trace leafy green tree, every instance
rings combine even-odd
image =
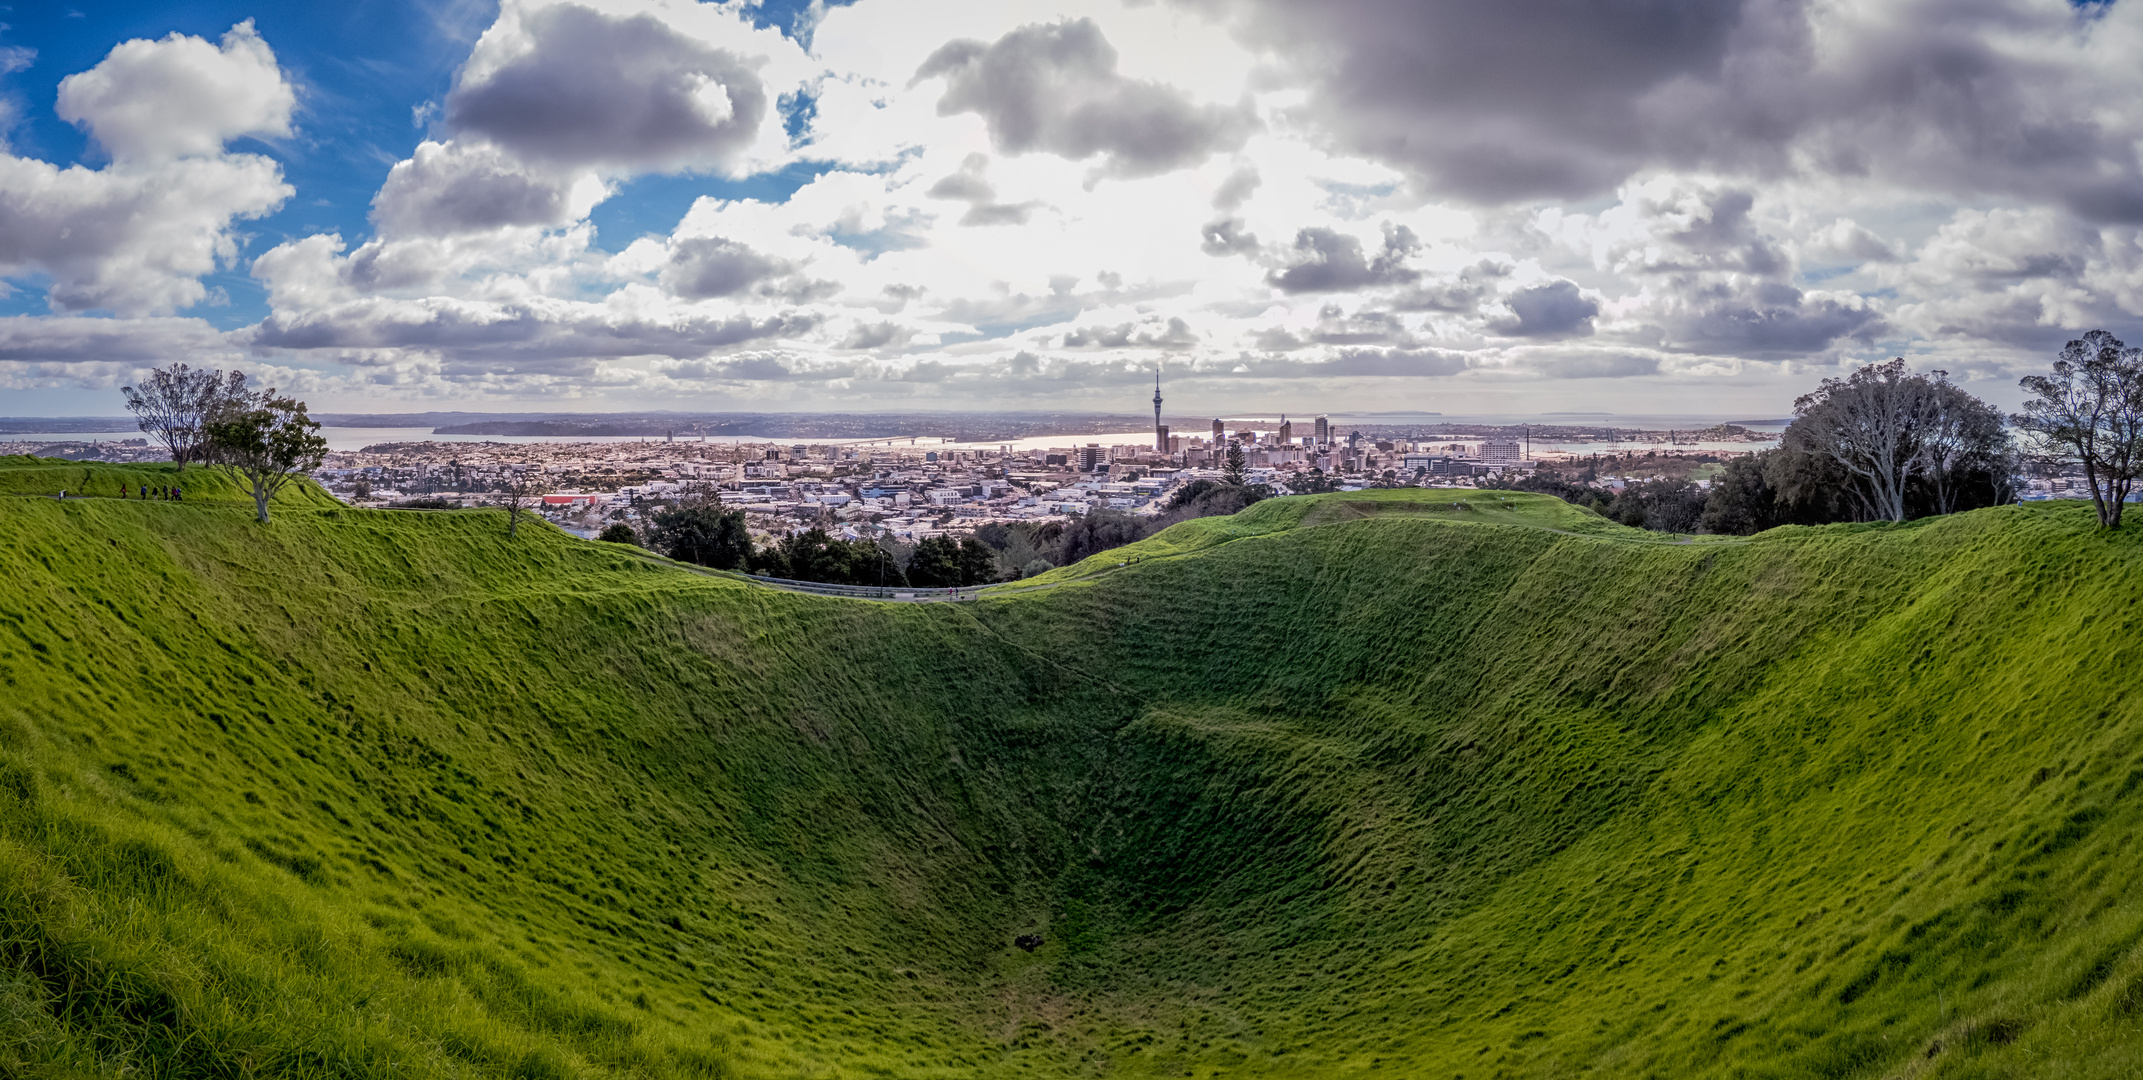
[[[964,586],[975,586],[994,582],[998,578],[996,554],[993,550],[970,535],[960,541],[958,552],[958,562],[960,570],[960,584]]]
[[[743,510],[724,510],[718,498],[684,503],[655,512],[650,519],[649,546],[677,560],[724,570],[748,569],[752,565],[754,553]]]
[[[202,428],[203,444],[210,459],[230,472],[246,486],[255,503],[258,522],[270,521],[269,505],[274,495],[296,478],[319,467],[328,449],[325,439],[318,435],[319,424],[308,417],[305,404],[289,397],[277,397],[274,388],[227,403]]]
[[[1627,525],[1670,533],[1695,533],[1699,526],[1707,497],[1693,482],[1685,478],[1660,477],[1652,480],[1627,485],[1610,500],[1604,512],[1607,517]]]
[[[1146,535],[1150,535],[1178,522],[1203,517],[1231,515],[1273,494],[1269,486],[1263,485],[1230,486],[1210,480],[1195,480],[1178,489],[1163,506],[1162,513],[1144,526]]]
[[[598,536],[598,540],[605,542],[638,546],[639,538],[631,526],[621,522],[616,522],[605,528]]]
[[[1131,543],[1143,538],[1148,534],[1146,523],[1124,512],[1097,509],[1068,524],[1063,535],[1058,565],[1069,565],[1091,555]]]
[[[1239,442],[1230,441],[1227,446],[1222,467],[1222,482],[1230,486],[1241,486],[1245,485],[1246,471],[1245,457]]]
[[[1297,475],[1287,483],[1288,489],[1296,494],[1312,494],[1328,492],[1336,490],[1336,485],[1320,467],[1313,467]]]
[[[1044,525],[1028,522],[1010,523],[990,523],[977,527],[972,535],[977,540],[992,549],[997,563],[995,577],[1001,580],[1012,580],[1023,576],[1023,568],[1037,559],[1047,560],[1043,535],[1054,523]]]
[[[1777,525],[1776,494],[1764,476],[1765,461],[1761,455],[1751,454],[1728,460],[1723,470],[1713,481],[1706,498],[1700,520],[1702,532],[1723,535],[1752,535]]]
[[[850,542],[852,557],[852,571],[858,584],[882,586],[898,586],[908,584],[904,570],[894,550],[888,544],[872,541],[859,540]]]
[[[1830,456],[1806,452],[1797,446],[1787,445],[1762,453],[1764,480],[1774,494],[1774,524],[1813,524],[1871,520],[1874,511],[1851,475]]]
[[[836,584],[848,584],[854,581],[855,554],[846,541],[831,536],[823,528],[815,527],[807,530],[791,533],[777,544],[787,571],[786,576],[794,580]]]
[[[907,579],[911,585],[924,588],[944,588],[962,584],[962,571],[958,543],[943,535],[924,538],[917,543],[907,568]]]
[[[1163,513],[1172,512],[1192,503],[1223,487],[1222,483],[1211,479],[1201,478],[1192,480],[1176,488],[1162,506]]]
[[[2131,348],[2107,331],[2095,330],[2065,345],[2050,374],[2025,377],[2020,384],[2031,396],[2013,422],[2030,438],[2035,457],[2050,464],[2082,467],[2102,527],[2119,528],[2125,502],[2143,468],[2143,349]]]

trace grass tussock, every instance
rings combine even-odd
[[[2129,690],[2143,542],[2091,528],[2088,507],[2005,508],[1905,525],[1781,529],[1749,540],[1673,543],[1538,496],[1374,491],[1264,502],[1233,518],[1197,520],[1043,578],[1066,584],[957,606],[881,604],[793,595],[683,572],[539,528],[508,541],[499,513],[357,512],[302,490],[265,526],[190,469],[186,504],[0,497],[0,1074],[30,1076],[1565,1076],[2127,1076],[2143,1069],[2143,929],[2134,846],[2143,807],[2143,719]],[[0,490],[27,497],[104,467],[0,461]]]

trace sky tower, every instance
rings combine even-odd
[[[1161,367],[1157,363],[1155,392],[1153,398],[1155,418],[1155,451],[1164,454],[1169,453],[1169,442],[1168,429],[1161,421],[1161,413],[1163,400],[1160,387]]]

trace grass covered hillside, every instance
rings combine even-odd
[[[2088,506],[2011,507],[1896,526],[1834,526],[1690,543],[1615,526],[1544,496],[1402,490],[1271,500],[1232,518],[1196,520],[972,604],[894,604],[804,596],[690,572],[533,526],[509,542],[500,513],[354,511],[296,492],[260,527],[242,504],[0,498],[0,1074],[36,1076],[1573,1076],[2129,1076],[2143,1070],[2143,710],[2132,693],[2143,538],[2095,531]]]

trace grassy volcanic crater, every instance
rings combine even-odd
[[[509,541],[498,513],[357,511],[296,491],[259,527],[237,495],[192,472],[187,503],[32,498],[80,482],[83,467],[17,459],[1,465],[0,594],[0,1075],[202,1076],[2132,1076],[2143,1067],[2143,720],[2133,687],[2143,540],[2093,529],[2088,506],[2010,507],[1901,526],[1835,526],[1675,544],[1536,496],[1402,490],[1275,500],[1050,573],[1041,587],[962,604],[884,604],[776,592],[528,526]]]

